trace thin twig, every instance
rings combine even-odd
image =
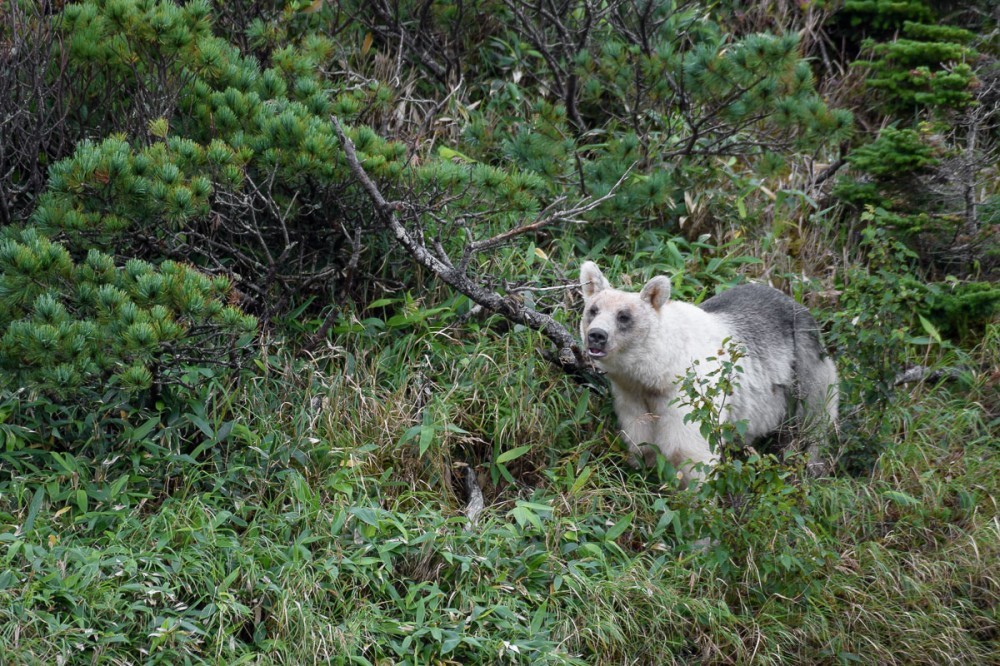
[[[562,196],[545,208],[534,222],[509,230],[490,238],[468,244],[468,248],[471,253],[476,253],[495,248],[515,237],[560,222],[568,222],[579,223],[578,216],[593,210],[614,197],[618,189],[630,174],[637,163],[633,162],[619,179],[606,194],[595,199],[585,200],[573,208],[567,209],[557,208],[566,199]]]

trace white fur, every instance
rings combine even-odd
[[[698,360],[698,376],[705,376],[724,358],[726,338],[739,342],[724,317],[689,304],[670,300],[670,280],[662,276],[651,279],[638,294],[613,289],[593,262],[586,262],[581,269],[581,284],[584,296],[584,315],[580,326],[584,347],[589,348],[588,333],[607,333],[606,355],[594,359],[610,380],[619,426],[634,458],[653,464],[657,450],[685,474],[685,482],[703,476],[693,466],[700,463],[710,467],[720,458],[701,434],[698,422],[684,423],[684,417],[691,408],[674,403],[679,391],[677,382]],[[794,385],[794,364],[790,348],[777,350],[762,361],[746,355],[737,362],[744,371],[734,378],[739,383],[732,396],[727,397],[720,417],[727,422],[745,419],[748,423],[747,441],[775,430],[787,417],[787,401],[775,388]],[[836,372],[830,359],[825,359],[831,373],[829,384],[835,382]],[[626,311],[631,317],[623,323],[619,316]],[[830,416],[836,418],[836,404]]]

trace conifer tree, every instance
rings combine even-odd
[[[881,130],[873,141],[853,150],[847,160],[855,172],[839,179],[833,193],[865,214],[866,220],[901,237],[919,252],[927,269],[950,276],[947,284],[913,282],[913,288],[924,293],[929,312],[939,317],[936,324],[944,330],[964,332],[987,321],[1000,305],[1000,290],[987,279],[997,266],[996,254],[989,249],[996,224],[990,219],[988,202],[976,200],[990,189],[978,184],[989,165],[988,151],[995,142],[995,96],[977,75],[995,66],[996,58],[985,41],[986,54],[973,47],[978,38],[973,31],[940,22],[931,2],[847,2],[837,17],[865,30],[868,35],[859,45],[866,57],[852,63],[867,72],[865,86],[876,93],[880,105],[870,112],[881,112],[892,125]]]
[[[868,59],[856,61],[853,65],[870,69],[866,84],[869,88],[879,91],[888,109],[895,112],[910,113],[924,109],[937,111],[962,109],[973,101],[973,88],[976,84],[974,66],[980,55],[968,44],[975,38],[972,32],[957,27],[905,21],[902,26],[902,36],[883,43],[870,38],[862,42],[862,48],[871,54]]]

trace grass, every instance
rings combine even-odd
[[[51,460],[39,449],[4,453],[0,511],[3,566],[0,575],[0,663],[271,663],[834,664],[858,662],[892,664],[997,663],[1000,531],[996,501],[1000,471],[994,386],[923,386],[899,393],[884,412],[866,417],[894,434],[868,475],[801,481],[785,473],[748,499],[744,512],[676,487],[667,476],[627,469],[606,397],[562,377],[537,356],[532,335],[467,334],[431,326],[399,334],[343,334],[339,345],[306,362],[291,360],[274,347],[259,375],[236,388],[209,385],[193,402],[201,416],[175,415],[113,455],[88,451]],[[474,466],[488,507],[475,527],[466,522],[459,463]],[[691,545],[704,532],[717,536],[707,549]],[[984,365],[997,362],[987,344],[977,354]]]

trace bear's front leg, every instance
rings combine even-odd
[[[684,417],[686,410],[676,405],[671,405],[667,398],[661,398],[656,406],[658,417],[655,422],[655,443],[661,452],[683,475],[684,486],[694,481],[701,481],[719,459],[719,453],[712,451],[708,441],[700,434],[700,425],[696,420],[685,424]]]
[[[637,399],[623,391],[612,382],[612,389],[615,400],[615,410],[621,434],[629,449],[629,464],[636,468],[642,464],[649,466],[655,465],[655,461],[658,450],[655,445],[655,437],[657,416],[649,411],[644,400]]]

